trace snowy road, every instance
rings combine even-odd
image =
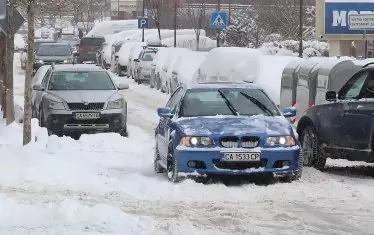
[[[67,138],[48,137],[45,129],[41,129],[34,125],[33,133],[39,141],[21,148],[21,125],[15,124],[5,127],[0,121],[0,235],[29,234],[35,235],[54,234],[72,235],[85,234],[150,234],[174,234],[178,235],[211,234],[332,234],[374,234],[374,178],[367,176],[340,175],[345,171],[353,169],[358,165],[365,166],[365,173],[374,175],[374,166],[369,164],[351,163],[344,161],[330,161],[328,171],[323,173],[306,167],[301,181],[263,186],[248,184],[229,186],[222,184],[203,185],[189,180],[177,185],[168,182],[166,176],[154,174],[152,169],[153,147],[153,132],[157,121],[156,108],[165,104],[167,96],[142,85],[138,85],[125,78],[118,79],[130,84],[130,90],[123,91],[128,101],[130,138],[123,138],[115,134],[84,135],[77,141]],[[15,76],[16,102],[22,106],[22,75]],[[19,74],[18,64],[14,70]]]

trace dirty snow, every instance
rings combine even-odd
[[[204,185],[188,180],[179,184],[168,183],[165,174],[157,175],[153,172],[152,165],[154,141],[153,136],[155,125],[158,119],[154,109],[165,104],[167,96],[145,86],[134,84],[131,79],[117,78],[117,81],[130,83],[130,90],[123,91],[129,106],[129,122],[130,138],[124,138],[114,134],[85,135],[78,141],[65,137],[47,136],[46,129],[37,127],[37,121],[33,120],[33,138],[38,140],[24,147],[21,146],[22,127],[15,123],[6,127],[4,121],[0,121],[0,235],[29,234],[35,235],[48,234],[119,234],[166,234],[171,235],[242,234],[355,234],[359,235],[370,234],[374,231],[374,180],[366,175],[349,174],[349,170],[358,166],[362,163],[347,164],[340,160],[329,160],[326,172],[322,172],[306,167],[301,181],[290,183],[281,183],[265,186],[248,183],[225,185],[221,183]],[[24,75],[17,71],[15,82],[16,104],[21,100]],[[370,172],[374,172],[372,164],[364,164],[365,169]]]

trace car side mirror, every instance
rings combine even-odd
[[[283,109],[283,116],[287,118],[291,117],[295,117],[297,112],[297,109],[294,107],[287,107]]]
[[[336,101],[337,99],[337,93],[334,91],[327,91],[325,95],[325,97],[326,101],[331,101],[329,102],[333,101]]]
[[[134,59],[134,62],[140,62],[140,60],[138,59]]]
[[[118,89],[121,90],[129,89],[129,84],[124,83],[120,83],[118,86]]]
[[[164,118],[172,118],[173,116],[172,112],[171,114],[171,109],[169,107],[165,107],[163,108],[158,108],[157,111],[159,117]]]
[[[34,84],[33,86],[33,90],[42,91],[44,91],[44,88],[40,85],[42,84]]]

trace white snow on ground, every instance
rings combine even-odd
[[[0,235],[82,234],[145,234],[200,235],[213,234],[329,234],[371,234],[374,229],[374,178],[340,175],[331,170],[324,173],[306,167],[301,181],[290,183],[280,183],[268,186],[249,184],[230,186],[219,184],[204,185],[188,180],[179,184],[168,183],[165,175],[155,175],[152,168],[154,139],[153,132],[157,118],[155,108],[165,104],[167,96],[145,86],[134,84],[131,79],[117,78],[118,82],[130,83],[130,89],[124,91],[129,107],[129,122],[130,138],[124,138],[116,134],[85,135],[77,141],[67,137],[59,138],[55,136],[48,137],[45,129],[37,127],[37,122],[33,119],[33,134],[38,140],[24,147],[21,146],[22,127],[18,124],[7,126],[0,120]],[[15,85],[21,87],[23,75],[15,76]],[[334,164],[339,160],[329,161],[329,165]]]

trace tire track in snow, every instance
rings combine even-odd
[[[280,203],[275,204],[271,202],[254,203],[244,202],[224,202],[220,203],[205,201],[193,201],[195,202],[155,200],[157,201],[140,200],[113,192],[102,195],[84,192],[85,191],[61,190],[51,187],[40,190],[29,188],[24,186],[24,188],[17,188],[11,187],[1,188],[0,192],[21,203],[30,204],[43,203],[41,204],[59,203],[65,200],[75,200],[84,205],[93,206],[100,204],[106,204],[118,208],[127,213],[139,216],[149,216],[156,220],[160,229],[167,228],[168,224],[189,221],[201,229],[218,229],[227,234],[265,234],[278,231],[277,234],[327,234],[331,235],[338,234],[358,234],[362,235],[371,234],[340,218],[340,215],[327,212],[312,206],[299,203]],[[354,211],[348,212],[353,215]]]

